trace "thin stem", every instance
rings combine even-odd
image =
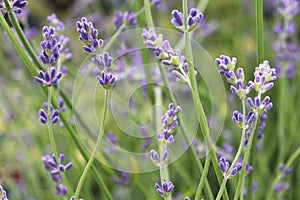
[[[258,136],[257,135],[256,132],[256,128],[259,117],[259,116],[256,112],[256,118],[253,125],[252,131],[251,131],[244,157],[242,169],[241,170],[239,179],[238,184],[235,195],[234,196],[234,200],[238,200],[240,194],[240,199],[243,200],[243,194],[244,184],[246,173],[246,166],[248,162],[250,155],[252,145],[254,137]]]
[[[243,151],[244,143],[246,132],[246,120],[244,120],[243,125],[242,134],[238,150],[232,162],[230,167],[227,172],[224,179],[223,180],[222,184],[218,193],[217,196],[216,200],[220,200],[226,186],[226,183],[228,179],[229,175],[234,167],[235,167],[236,163],[237,163],[240,156]],[[242,99],[242,107],[244,119],[246,119],[246,114],[245,99]]]
[[[256,39],[257,57],[257,64],[261,63],[264,59],[264,32],[263,15],[263,0],[255,0],[256,14]]]
[[[81,176],[74,194],[75,198],[75,200],[79,198],[79,195],[84,182],[87,175],[91,167],[92,167],[95,156],[101,143],[104,132],[104,128],[106,119],[108,102],[108,90],[105,90],[105,99],[104,101],[102,118],[98,135],[96,143],[92,153],[88,162]],[[112,199],[112,197],[109,197],[109,199]]]
[[[219,167],[218,160],[216,156],[215,150],[209,136],[209,130],[205,113],[198,93],[197,83],[196,81],[193,63],[193,57],[191,43],[189,32],[185,31],[185,36],[186,46],[186,56],[188,63],[188,74],[190,82],[189,86],[190,85],[194,102],[196,107],[197,115],[198,118],[200,123],[200,127],[203,135],[208,147],[209,154],[211,155],[212,159],[213,166],[218,180],[219,184],[221,184],[223,177]],[[183,6],[183,13],[185,17],[183,18],[187,19],[187,0],[183,0],[182,2]],[[225,190],[225,194],[223,196],[225,200],[229,199],[226,188]],[[187,25],[186,19],[184,23],[185,30],[186,30]]]
[[[207,175],[209,170],[211,157],[209,153],[206,157],[205,161],[204,170],[203,168],[202,176],[201,177],[196,191],[195,200],[200,200],[201,198],[201,193],[205,183]]]
[[[286,80],[283,76],[280,80],[279,93],[279,111],[278,128],[278,141],[280,141],[279,150],[278,163],[282,162],[284,158],[285,145],[284,141],[285,143],[285,121],[286,117],[285,113],[286,107],[284,106],[288,105],[286,103],[287,96],[286,95],[286,89],[287,85]]]
[[[274,192],[274,189],[276,185],[281,179],[284,175],[285,171],[289,168],[296,159],[296,158],[300,156],[300,147],[298,147],[295,152],[291,155],[286,164],[284,168],[276,177],[272,183],[267,195],[267,200],[272,200],[273,198],[272,196]]]

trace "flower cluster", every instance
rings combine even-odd
[[[57,42],[61,45],[60,52],[60,58],[64,60],[68,60],[71,59],[72,55],[69,48],[66,47],[68,44],[70,40],[70,38],[63,34],[64,29],[65,31],[65,26],[63,22],[62,22],[57,18],[56,14],[53,14],[49,16],[48,15],[47,20],[48,22],[55,27],[56,33],[56,38]]]
[[[51,116],[48,116],[47,114],[47,110],[45,111],[44,109],[40,109],[39,112],[40,117],[39,119],[42,124],[45,124],[50,123],[54,124],[58,121],[60,112],[59,111],[58,109],[54,109],[51,105],[50,111],[51,109]]]
[[[282,180],[280,181],[278,181],[280,182],[276,184],[274,189],[276,193],[280,193],[286,191],[290,189],[290,184],[285,182]],[[287,176],[292,172],[292,168],[289,168],[285,169],[285,165],[284,163],[280,163],[279,168],[279,172],[283,174],[283,178]]]
[[[237,96],[237,97],[241,99],[245,99],[248,94],[253,90],[253,82],[249,81],[247,85],[244,84],[245,77],[244,73],[243,68],[238,68],[235,72],[236,63],[237,65],[237,60],[235,57],[231,58],[225,55],[221,55],[220,57],[216,59],[216,63],[219,67],[220,68],[219,72],[220,74],[225,76],[227,80],[231,85],[230,88],[233,94]]]
[[[6,192],[2,187],[0,184],[0,200],[8,200],[6,193]]]
[[[277,80],[276,79],[276,72],[275,68],[271,68],[268,61],[264,61],[263,63],[259,64],[259,66],[255,68],[254,77],[254,88],[258,95],[253,98],[253,100],[250,96],[247,100],[248,103],[251,108],[252,112],[254,112],[260,119],[259,130],[258,135],[258,139],[262,139],[263,138],[263,134],[262,132],[266,126],[265,122],[268,118],[267,113],[273,106],[272,102],[270,102],[270,98],[271,97],[267,96],[263,98],[262,95],[263,94],[272,88],[274,85],[273,81]],[[252,130],[252,126],[247,130],[246,134],[248,138]],[[246,138],[245,145],[247,144],[247,140]]]
[[[77,32],[80,33],[79,40],[86,44],[87,45],[83,46],[83,50],[88,53],[95,53],[95,51],[103,45],[103,41],[102,39],[98,39],[98,30],[94,28],[93,23],[88,21],[84,16],[82,19],[81,17],[81,21],[77,21],[76,25],[77,27]]]
[[[166,179],[164,179],[164,180],[161,184],[160,186],[157,182],[155,185],[156,190],[158,194],[165,198],[167,198],[169,194],[173,191],[174,187],[173,183],[171,181],[169,182],[168,183]]]
[[[183,55],[181,55],[181,52],[178,48],[175,52],[170,44],[171,43],[167,40],[163,40],[163,36],[161,34],[157,35],[154,29],[148,29],[150,30],[143,29],[142,37],[143,37],[144,42],[147,46],[148,49],[152,49],[157,57],[159,62],[169,67],[169,70],[176,79],[178,82],[185,83],[189,82],[188,73],[188,65],[187,61]],[[195,74],[197,74],[196,72],[195,70]]]
[[[274,85],[273,81],[276,80],[276,70],[270,67],[269,62],[265,61],[255,68],[254,76],[254,80],[250,81],[246,84],[244,83],[245,79],[245,75],[242,68],[235,69],[237,62],[236,58],[231,58],[225,55],[221,55],[215,62],[220,67],[219,73],[225,76],[227,80],[231,85],[230,88],[233,94],[243,101],[246,99],[251,109],[246,116],[238,111],[234,111],[232,119],[237,125],[240,129],[245,129],[247,138],[249,137],[252,130],[252,125],[256,118],[260,117],[261,121],[260,121],[258,138],[260,139],[263,137],[262,130],[266,127],[264,122],[267,118],[267,111],[272,108],[272,104],[268,95],[262,100],[262,95],[273,87]],[[253,89],[258,94],[253,99],[247,96]],[[247,146],[248,139],[246,138],[245,142],[245,146]]]
[[[200,22],[204,17],[203,13],[199,12],[196,8],[193,8],[191,9],[190,10],[186,20],[185,18],[184,20],[184,16],[183,13],[178,11],[179,10],[174,10],[172,11],[172,15],[173,17],[171,21],[174,26],[178,29],[185,32],[186,31],[192,31]],[[183,27],[185,26],[185,21],[186,21],[187,27]]]
[[[10,5],[8,6],[17,14],[22,13],[23,9],[28,3],[26,0],[9,0]],[[4,2],[2,1],[0,1],[0,11],[3,10],[9,10],[6,7]]]
[[[137,25],[137,23],[136,14],[133,12],[125,11],[124,13],[120,12],[116,11],[118,12],[113,13],[115,14],[113,21],[114,26],[115,24],[115,30],[118,30],[124,23],[127,26],[133,26]]]
[[[57,159],[54,154],[51,156],[47,155],[42,157],[42,161],[44,164],[44,168],[48,171],[50,171],[50,175],[51,179],[55,182],[55,190],[56,194],[63,196],[65,196],[68,191],[67,187],[61,183],[63,182],[62,173],[72,168],[72,164],[70,161],[68,164],[64,165],[64,154],[60,154],[59,157],[59,162],[57,162]]]
[[[276,68],[278,72],[278,77],[280,74],[288,79],[293,78],[294,74],[295,66],[299,56],[297,42],[295,38],[295,33],[296,27],[294,21],[293,23],[293,19],[299,12],[299,4],[297,0],[280,0],[277,10],[281,17],[281,21],[274,27],[274,32],[277,36],[277,40],[274,46],[274,50],[276,54]]]
[[[181,109],[178,105],[175,109],[173,102],[169,104],[169,109],[166,113],[162,118],[162,123],[163,129],[164,129],[162,133],[158,133],[157,136],[158,143],[159,143],[160,154],[159,156],[158,152],[152,149],[150,152],[150,158],[153,162],[155,166],[160,167],[166,166],[166,165],[170,152],[169,146],[174,142],[174,138],[173,135],[168,134],[173,133],[178,126],[178,113],[179,113]],[[157,182],[155,185],[156,191],[157,189],[158,194],[165,198],[173,191],[174,187],[173,182],[167,182],[166,178],[164,181],[163,181],[160,186]]]
[[[221,170],[222,171],[224,176],[226,176],[230,166],[228,161],[227,161],[225,157],[221,157],[219,161],[219,165]],[[228,174],[228,178],[232,178],[234,176],[242,169],[242,165],[241,163],[237,163],[233,169],[232,167],[232,171],[231,169],[229,176]]]
[[[101,70],[101,74],[96,77],[97,82],[104,88],[106,89],[110,89],[115,83],[116,82],[116,78],[113,74],[109,72],[111,66],[113,62],[113,58],[110,56],[108,52],[104,52],[103,54],[95,54],[96,49],[103,45],[103,40],[101,39],[97,40],[98,34],[98,30],[94,28],[92,23],[86,20],[88,19],[82,17],[81,22],[79,21],[76,23],[77,27],[77,32],[79,32],[80,33],[79,40],[83,41],[87,45],[83,47],[84,51],[89,53],[93,56],[91,61],[97,66],[104,70]]]
[[[43,85],[44,86],[49,87],[49,86],[57,84],[57,82],[61,79],[62,75],[62,73],[57,71],[58,70],[54,67],[51,67],[47,73],[47,71],[45,72],[41,70],[39,72],[40,77],[34,77],[34,81],[38,83]]]

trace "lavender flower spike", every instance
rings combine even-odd
[[[113,24],[115,25],[115,30],[118,30],[124,23],[127,26],[133,26],[137,25],[137,21],[136,16],[134,12],[125,11],[124,13],[117,11],[116,13],[115,11],[115,16],[113,20]]]
[[[56,123],[58,121],[60,112],[58,111],[60,110],[56,109],[51,108],[51,118],[50,116],[51,122],[52,124]],[[40,109],[39,112],[40,117],[39,119],[42,124],[47,124],[49,119],[49,118],[46,111],[42,109]]]
[[[49,72],[45,72],[41,70],[39,72],[40,77],[34,77],[34,81],[47,87],[57,84],[57,82],[61,79],[62,75],[62,73],[57,71],[57,69],[53,67],[51,68],[50,68]]]
[[[102,39],[98,39],[98,30],[94,28],[93,23],[88,21],[85,17],[81,18],[81,21],[77,21],[76,25],[77,27],[77,32],[80,33],[79,40],[86,44],[83,48],[83,52],[84,51],[88,53],[94,53],[97,49],[103,45],[103,41]]]
[[[101,72],[101,76],[98,75],[96,78],[100,85],[104,87],[102,88],[109,89],[114,85],[114,84],[116,80],[115,76],[113,74],[109,73],[105,74],[107,73],[103,71]]]
[[[40,45],[42,49],[42,52],[39,57],[41,61],[45,64],[55,65],[60,56],[60,54],[61,44],[57,41],[56,37],[55,28],[53,27],[44,26],[43,29],[43,35],[44,41],[41,42]]]
[[[26,0],[14,0],[12,3],[10,0],[9,4],[10,2],[10,6],[16,14],[18,14],[22,13],[23,9],[28,3]],[[4,3],[2,2],[4,1],[0,1],[0,11],[3,10],[7,10],[7,9]]]
[[[199,11],[195,8],[194,8],[190,9],[190,10],[186,20],[184,17],[183,13],[178,11],[179,10],[173,10],[172,13],[173,19],[172,17],[171,23],[177,28],[182,31],[188,31],[188,32],[193,30],[199,23],[204,17],[203,13],[197,12]],[[184,27],[184,21],[186,21],[187,27]]]
[[[172,181],[168,182],[166,180],[165,178],[163,182],[160,186],[157,182],[155,185],[156,190],[159,195],[165,198],[169,196],[169,194],[173,191],[174,187],[173,183],[171,182]]]

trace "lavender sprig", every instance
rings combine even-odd
[[[102,47],[103,43],[103,41],[102,39],[98,39],[98,30],[94,28],[93,23],[88,21],[84,16],[82,19],[81,17],[81,21],[77,21],[76,24],[77,28],[77,32],[80,33],[79,40],[86,44],[83,48],[83,52],[84,51],[88,53],[94,53],[98,48]]]
[[[194,8],[190,9],[190,10],[186,20],[184,17],[183,13],[178,11],[179,10],[174,10],[172,11],[172,15],[173,17],[171,21],[174,26],[178,29],[184,32],[186,31],[189,32],[193,30],[200,22],[204,17],[203,13],[199,12],[196,8]],[[187,28],[184,27],[185,23],[183,22],[186,21],[187,27]]]
[[[157,138],[159,146],[159,153],[156,151],[152,149],[149,154],[151,159],[155,166],[159,167],[160,169],[161,181],[161,185],[160,186],[157,182],[155,185],[156,190],[158,194],[165,198],[169,197],[170,193],[173,191],[174,187],[173,183],[171,181],[167,183],[168,172],[167,169],[167,162],[171,151],[169,147],[174,141],[174,136],[169,134],[174,132],[178,125],[178,115],[181,109],[178,105],[175,109],[173,102],[169,104],[169,109],[162,118],[162,122],[163,132],[157,134]]]
[[[63,179],[62,173],[72,168],[72,164],[70,161],[68,164],[64,165],[64,154],[60,154],[58,160],[57,159],[54,154],[52,156],[48,155],[42,157],[42,161],[44,164],[44,166],[45,170],[49,171],[51,180],[55,182],[55,192],[57,195],[64,196],[67,194],[68,190],[68,189],[63,183],[62,185]]]
[[[276,54],[276,63],[275,65],[278,72],[277,76],[284,76],[288,79],[292,79],[294,76],[295,67],[299,56],[299,47],[298,47],[295,35],[296,26],[293,19],[299,12],[299,4],[297,0],[280,0],[278,6],[277,11],[282,19],[274,28],[274,32],[277,36],[277,40],[273,48]]]
[[[9,8],[10,8],[17,14],[21,13],[23,12],[23,8],[29,3],[25,0],[9,0],[9,5],[10,3]],[[0,11],[3,10],[7,11],[8,9],[2,1],[0,3]]]
[[[115,26],[115,30],[118,30],[124,23],[127,26],[133,26],[137,25],[137,23],[136,14],[133,12],[126,11],[123,13],[118,11],[116,12],[115,13],[115,17],[114,15],[113,23]]]
[[[157,57],[159,62],[168,67],[169,67],[169,71],[176,79],[176,81],[183,83],[189,83],[188,72],[189,72],[186,58],[182,55],[180,50],[178,49],[175,51],[171,46],[169,41],[167,40],[163,40],[163,35],[159,34],[159,35],[156,34],[154,29],[148,29],[150,30],[143,29],[142,37],[143,37],[144,42],[147,46],[147,48],[154,50],[154,52]],[[197,74],[196,72],[195,70],[195,74]]]
[[[164,179],[162,183],[161,184],[160,186],[157,182],[155,185],[156,190],[159,195],[165,198],[167,198],[170,194],[173,191],[174,187],[173,183],[171,181],[169,182],[168,183],[166,179]]]

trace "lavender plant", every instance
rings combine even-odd
[[[296,199],[300,194],[295,188],[299,182],[297,161],[300,154],[296,123],[290,122],[299,120],[299,115],[290,108],[297,108],[299,98],[298,64],[297,17],[299,6],[297,0],[282,0],[276,5],[278,10],[266,19],[263,15],[263,0],[255,0],[256,36],[256,64],[253,64],[254,52],[251,31],[241,32],[242,25],[232,30],[231,26],[245,18],[249,23],[249,13],[242,13],[242,4],[228,3],[230,9],[220,2],[199,1],[197,5],[194,1],[169,2],[146,0],[142,2],[107,2],[107,16],[101,11],[102,18],[96,19],[86,14],[86,8],[101,9],[100,2],[90,0],[80,9],[72,7],[67,18],[61,18],[61,12],[43,18],[48,24],[40,29],[43,39],[38,48],[23,26],[16,17],[25,12],[26,0],[0,0],[0,23],[5,33],[0,35],[0,42],[5,44],[0,50],[1,67],[0,72],[0,108],[0,135],[1,157],[0,181],[5,190],[0,185],[0,199],[40,199],[46,196],[50,199],[130,199],[161,198],[169,200],[212,199]],[[248,67],[238,67],[237,58],[221,55],[215,62],[220,74],[229,85],[230,107],[224,102],[224,109],[233,109],[229,115],[219,111],[226,123],[220,137],[216,140],[211,130],[221,122],[210,118],[210,107],[214,102],[202,73],[207,62],[199,63],[192,40],[206,31],[201,25],[204,20],[208,20],[219,17],[221,29],[200,40],[213,55],[223,51],[241,58],[241,64]],[[87,56],[89,69],[83,74],[79,72],[80,81],[77,88],[83,95],[75,98],[85,98],[86,106],[91,106],[83,88],[91,76],[96,89],[95,102],[102,111],[96,118],[101,120],[96,131],[88,119],[83,119],[85,110],[79,110],[68,97],[79,66],[78,61]],[[126,86],[132,89],[137,81],[142,89],[142,95],[131,99],[128,103],[130,108],[122,112],[128,114],[125,125],[135,122],[137,129],[129,133],[114,120],[113,107],[119,102],[109,103],[116,100],[111,97],[119,86]],[[190,129],[192,121],[183,119],[186,110],[171,91],[183,87],[185,97],[191,97],[199,130],[193,135]],[[274,29],[277,41],[266,41],[274,43],[275,59],[270,59],[272,52],[264,48],[264,35],[273,32],[263,27],[264,22],[268,25],[273,23],[272,15],[277,15],[277,24]],[[171,34],[161,34],[155,25],[170,25],[181,34],[181,39],[174,41]],[[10,47],[14,47],[31,74],[25,73]],[[24,126],[31,137],[23,139],[19,133]],[[135,53],[126,50],[133,39],[137,44],[134,48]],[[165,114],[157,105],[165,105],[165,102],[171,102]],[[144,65],[142,73],[133,71],[135,65]],[[233,6],[238,14],[229,20]],[[10,77],[17,82],[5,88]],[[73,39],[72,31],[76,31],[79,36],[77,41]],[[47,100],[41,107],[45,99],[35,88],[41,89]],[[10,116],[3,118],[7,110],[12,110]],[[148,168],[147,173],[139,174],[143,167]],[[180,150],[185,152],[173,161]],[[150,134],[153,127],[157,131],[155,135]],[[45,127],[48,131],[48,138],[43,133]],[[120,158],[126,150],[128,157]],[[273,98],[279,90],[279,99]],[[279,79],[279,84],[274,85],[275,79]],[[134,30],[138,38],[132,38]],[[144,125],[149,117],[151,123]],[[26,110],[35,110],[34,115]],[[117,162],[117,167],[108,165]],[[112,33],[110,40],[104,39]],[[32,102],[27,100],[30,93]],[[84,129],[76,129],[78,124]],[[70,121],[74,116],[76,123]],[[22,19],[31,18],[31,14]],[[205,153],[205,159],[199,157]],[[119,52],[126,52],[119,57]],[[135,26],[142,29],[133,30]],[[149,112],[148,107],[155,108]],[[80,19],[75,23],[73,18]],[[76,46],[79,41],[82,47]],[[15,103],[19,98],[23,101]],[[18,87],[17,93],[13,87]],[[27,172],[28,165],[31,171]]]

